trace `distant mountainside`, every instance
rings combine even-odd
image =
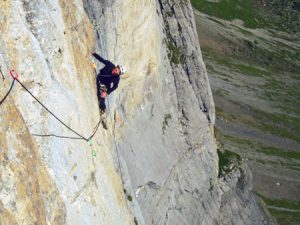
[[[296,33],[300,31],[300,1],[298,0],[218,0],[214,1],[200,0],[191,0],[194,7],[200,11],[209,15],[228,20],[236,19],[240,19],[244,22],[246,27],[253,28],[270,28],[283,31],[290,33]]]
[[[262,14],[266,13],[264,17],[265,17],[268,22],[274,25],[271,27],[277,28],[277,29],[291,33],[296,33],[300,31],[300,1],[298,0],[258,0],[256,1],[260,4],[258,5],[263,7],[264,8],[259,8]]]
[[[299,1],[254,1],[250,0],[242,1],[221,0],[217,1],[202,1],[192,0],[193,5],[196,9],[195,16],[200,44],[210,81],[216,106],[216,125],[218,133],[219,148],[226,151],[218,156],[224,160],[233,157],[232,152],[238,153],[241,157],[250,167],[253,173],[253,188],[259,198],[263,200],[269,211],[281,225],[297,225],[300,220],[300,171],[300,87],[300,68]]]

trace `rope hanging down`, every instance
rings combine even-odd
[[[26,88],[22,82],[18,80],[18,73],[16,76],[13,74],[14,70],[11,70],[10,73],[13,79],[13,82],[11,87],[9,91],[3,100],[1,100],[1,104],[9,94],[13,86],[15,81],[16,81],[21,85],[23,89],[27,92],[49,113],[58,121],[64,126],[72,132],[78,136],[79,137],[74,137],[62,136],[53,134],[41,135],[37,134],[33,134],[33,135],[41,137],[53,137],[64,138],[73,139],[84,140],[88,142],[93,138],[97,131],[99,127],[101,122],[101,118],[95,127],[93,133],[87,138],[77,132],[65,123],[60,119],[49,109],[37,98]]]
[[[5,79],[5,78],[2,72],[1,65],[0,67],[0,72],[2,76],[3,82]]]
[[[65,139],[69,139],[82,140],[82,138],[80,137],[76,137],[64,136],[53,134],[32,134],[33,136],[42,137],[53,137]],[[101,119],[100,119],[96,126],[95,126],[93,134],[87,139],[87,141],[91,140],[93,138],[97,131],[101,122]]]
[[[11,85],[9,90],[4,97],[0,102],[0,105],[2,105],[5,100],[8,96],[12,90],[15,83],[15,79],[14,79]]]

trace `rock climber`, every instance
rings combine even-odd
[[[120,80],[120,76],[126,73],[126,68],[123,66],[115,65],[111,62],[108,60],[103,59],[101,56],[96,53],[92,53],[93,56],[98,60],[106,66],[102,68],[97,76],[96,80],[97,84],[97,94],[99,99],[99,103],[100,113],[102,116],[105,112],[106,108],[105,102],[105,98],[117,88]]]

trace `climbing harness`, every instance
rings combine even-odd
[[[96,76],[103,77],[115,77],[120,75],[112,75],[107,74],[101,75],[100,74]],[[120,76],[120,77],[121,77],[122,76]]]

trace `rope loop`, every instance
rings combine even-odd
[[[98,130],[99,126],[101,122],[101,118],[95,127],[92,134],[87,138],[82,135],[78,132],[73,129],[64,122],[57,116],[47,107],[36,97],[32,94],[32,92],[28,90],[25,86],[19,79],[19,74],[17,73],[14,74],[14,69],[10,70],[10,75],[13,79],[13,81],[9,90],[5,96],[0,102],[0,106],[3,103],[10,93],[14,85],[15,81],[17,81],[28,94],[30,94],[32,98],[33,98],[50,114],[59,122],[70,131],[79,137],[74,137],[64,136],[52,134],[43,134],[45,135],[39,134],[33,134],[34,136],[45,137],[55,137],[59,138],[78,139],[85,140],[90,146],[92,142],[92,139]],[[1,71],[1,66],[0,69]]]

